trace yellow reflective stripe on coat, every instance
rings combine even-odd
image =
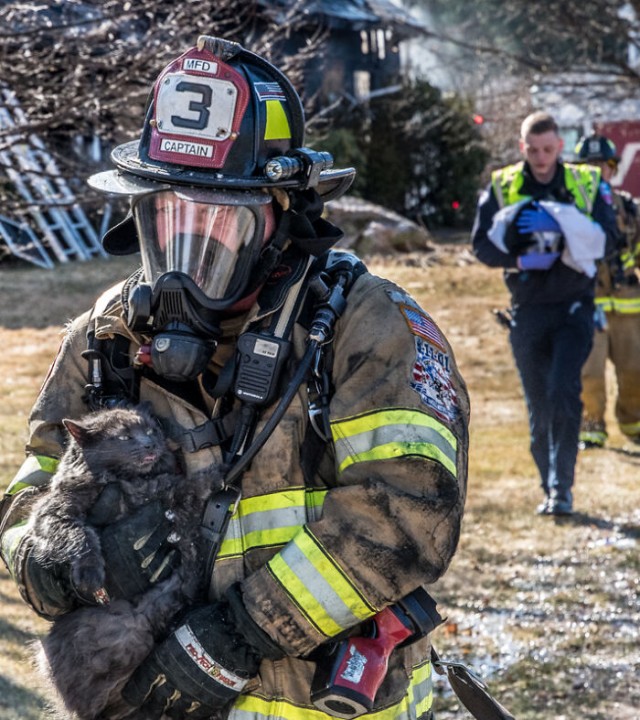
[[[28,487],[34,486],[38,487],[47,483],[50,478],[57,470],[59,463],[58,459],[47,456],[36,455],[32,455],[26,458],[19,470],[7,489],[6,494],[13,495]]]
[[[27,531],[27,521],[25,520],[5,530],[0,538],[1,539],[0,552],[12,574],[14,565],[13,560],[14,556],[20,545]]]
[[[378,609],[371,606],[361,594],[336,562],[307,527],[301,529],[288,545],[280,552],[268,561],[267,566],[274,577],[310,624],[327,637],[332,637],[374,615]]]
[[[606,312],[614,312],[620,314],[624,314],[628,315],[640,313],[640,298],[628,298],[606,297],[595,298],[596,306],[600,307]]]
[[[292,487],[282,491],[241,499],[235,508],[218,555],[218,561],[240,556],[250,550],[258,548],[285,546],[308,520],[318,520],[327,490],[309,489],[302,487]]]
[[[619,255],[623,270],[629,270],[635,267],[636,265],[637,248],[634,252],[628,251],[623,252]]]
[[[228,720],[326,720],[333,717],[318,709],[296,705],[280,698],[271,700],[249,694],[242,694],[235,702],[228,716]],[[415,720],[431,710],[433,699],[431,669],[431,663],[427,661],[412,669],[406,695],[400,702],[389,707],[363,715],[368,720]]]
[[[384,410],[361,416],[332,422],[331,426],[339,472],[343,472],[346,468],[355,463],[376,460],[386,460],[409,456],[419,456],[440,462],[455,478],[456,474],[456,461],[457,441],[454,435],[445,425],[426,413],[411,409]]]
[[[636,422],[632,423],[620,423],[620,430],[626,435],[630,437],[635,437],[640,436],[640,422]]]

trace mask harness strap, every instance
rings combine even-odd
[[[95,306],[87,325],[87,349],[80,355],[88,362],[88,375],[83,399],[90,411],[114,407],[130,402],[137,403],[139,394],[139,375],[129,362],[129,338],[117,334],[112,338],[102,340],[95,338],[95,316],[97,312]],[[142,270],[135,272],[125,283],[125,288],[129,283],[137,282]]]

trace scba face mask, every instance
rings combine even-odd
[[[128,302],[128,324],[136,330],[153,334],[149,361],[156,373],[175,381],[191,380],[203,371],[216,346],[222,314],[230,312],[238,302],[253,291],[252,274],[258,262],[263,244],[273,231],[274,219],[270,196],[264,193],[229,193],[186,189],[164,190],[139,196],[132,204],[132,212],[140,242],[143,272],[141,281],[130,294]]]
[[[195,45],[169,63],[157,77],[149,97],[140,138],[115,147],[110,155],[117,169],[98,173],[89,179],[90,186],[104,193],[131,197],[132,214],[107,232],[101,242],[109,254],[124,255],[142,251],[144,281],[126,292],[127,320],[132,328],[154,337],[149,358],[155,371],[173,380],[193,379],[211,356],[219,333],[221,314],[238,307],[234,301],[252,296],[251,287],[272,271],[294,220],[306,215],[300,208],[307,195],[317,195],[321,204],[344,194],[356,176],[353,168],[334,169],[332,155],[305,146],[303,103],[288,78],[269,61],[226,39],[202,35]],[[314,226],[326,223],[317,214],[297,233],[290,231],[291,240],[296,236],[304,252],[320,254],[340,236]],[[272,233],[268,226],[272,196],[276,196],[281,207],[278,232]],[[261,239],[278,236],[266,253],[253,279],[250,270],[258,263]],[[168,208],[155,204],[169,198]]]

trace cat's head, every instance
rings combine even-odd
[[[63,423],[73,441],[89,465],[105,469],[126,468],[141,474],[152,471],[158,462],[167,452],[166,440],[160,424],[152,414],[148,406],[142,405],[135,407],[108,409],[89,414],[78,420],[64,419]]]

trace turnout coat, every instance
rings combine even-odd
[[[216,599],[232,583],[240,580],[246,609],[258,624],[288,655],[280,661],[263,661],[259,674],[226,712],[229,720],[328,718],[310,702],[310,687],[316,664],[309,656],[318,646],[341,633],[362,634],[364,622],[420,585],[428,588],[446,571],[458,543],[466,491],[469,402],[451,347],[436,323],[402,288],[366,272],[358,277],[348,295],[346,309],[337,322],[330,352],[329,438],[321,439],[309,425],[309,386],[303,382],[288,410],[241,478],[241,498],[236,504],[209,582],[209,598]],[[120,285],[104,294],[93,309],[72,322],[30,415],[27,460],[6,493],[2,554],[28,603],[46,617],[53,611],[40,605],[21,569],[22,526],[18,523],[30,487],[46,484],[64,448],[63,417],[77,418],[88,412],[85,404],[87,329],[99,340],[128,339],[130,362],[144,339],[126,327]],[[141,372],[138,399],[151,402],[155,412],[172,430],[188,473],[221,464],[221,449],[215,445],[197,448],[192,439],[216,414],[216,404],[199,381],[180,385],[163,382],[152,373]],[[386,678],[376,698],[375,719],[417,720],[433,717],[429,638],[394,651]],[[224,335],[211,363],[215,373],[235,351],[235,341],[247,318],[224,321]],[[270,304],[254,307],[248,318],[266,321],[286,303],[287,293],[273,293]],[[304,352],[307,332],[302,319],[293,326],[293,367]],[[263,412],[258,432],[273,410]],[[224,422],[233,423],[233,410]]]

